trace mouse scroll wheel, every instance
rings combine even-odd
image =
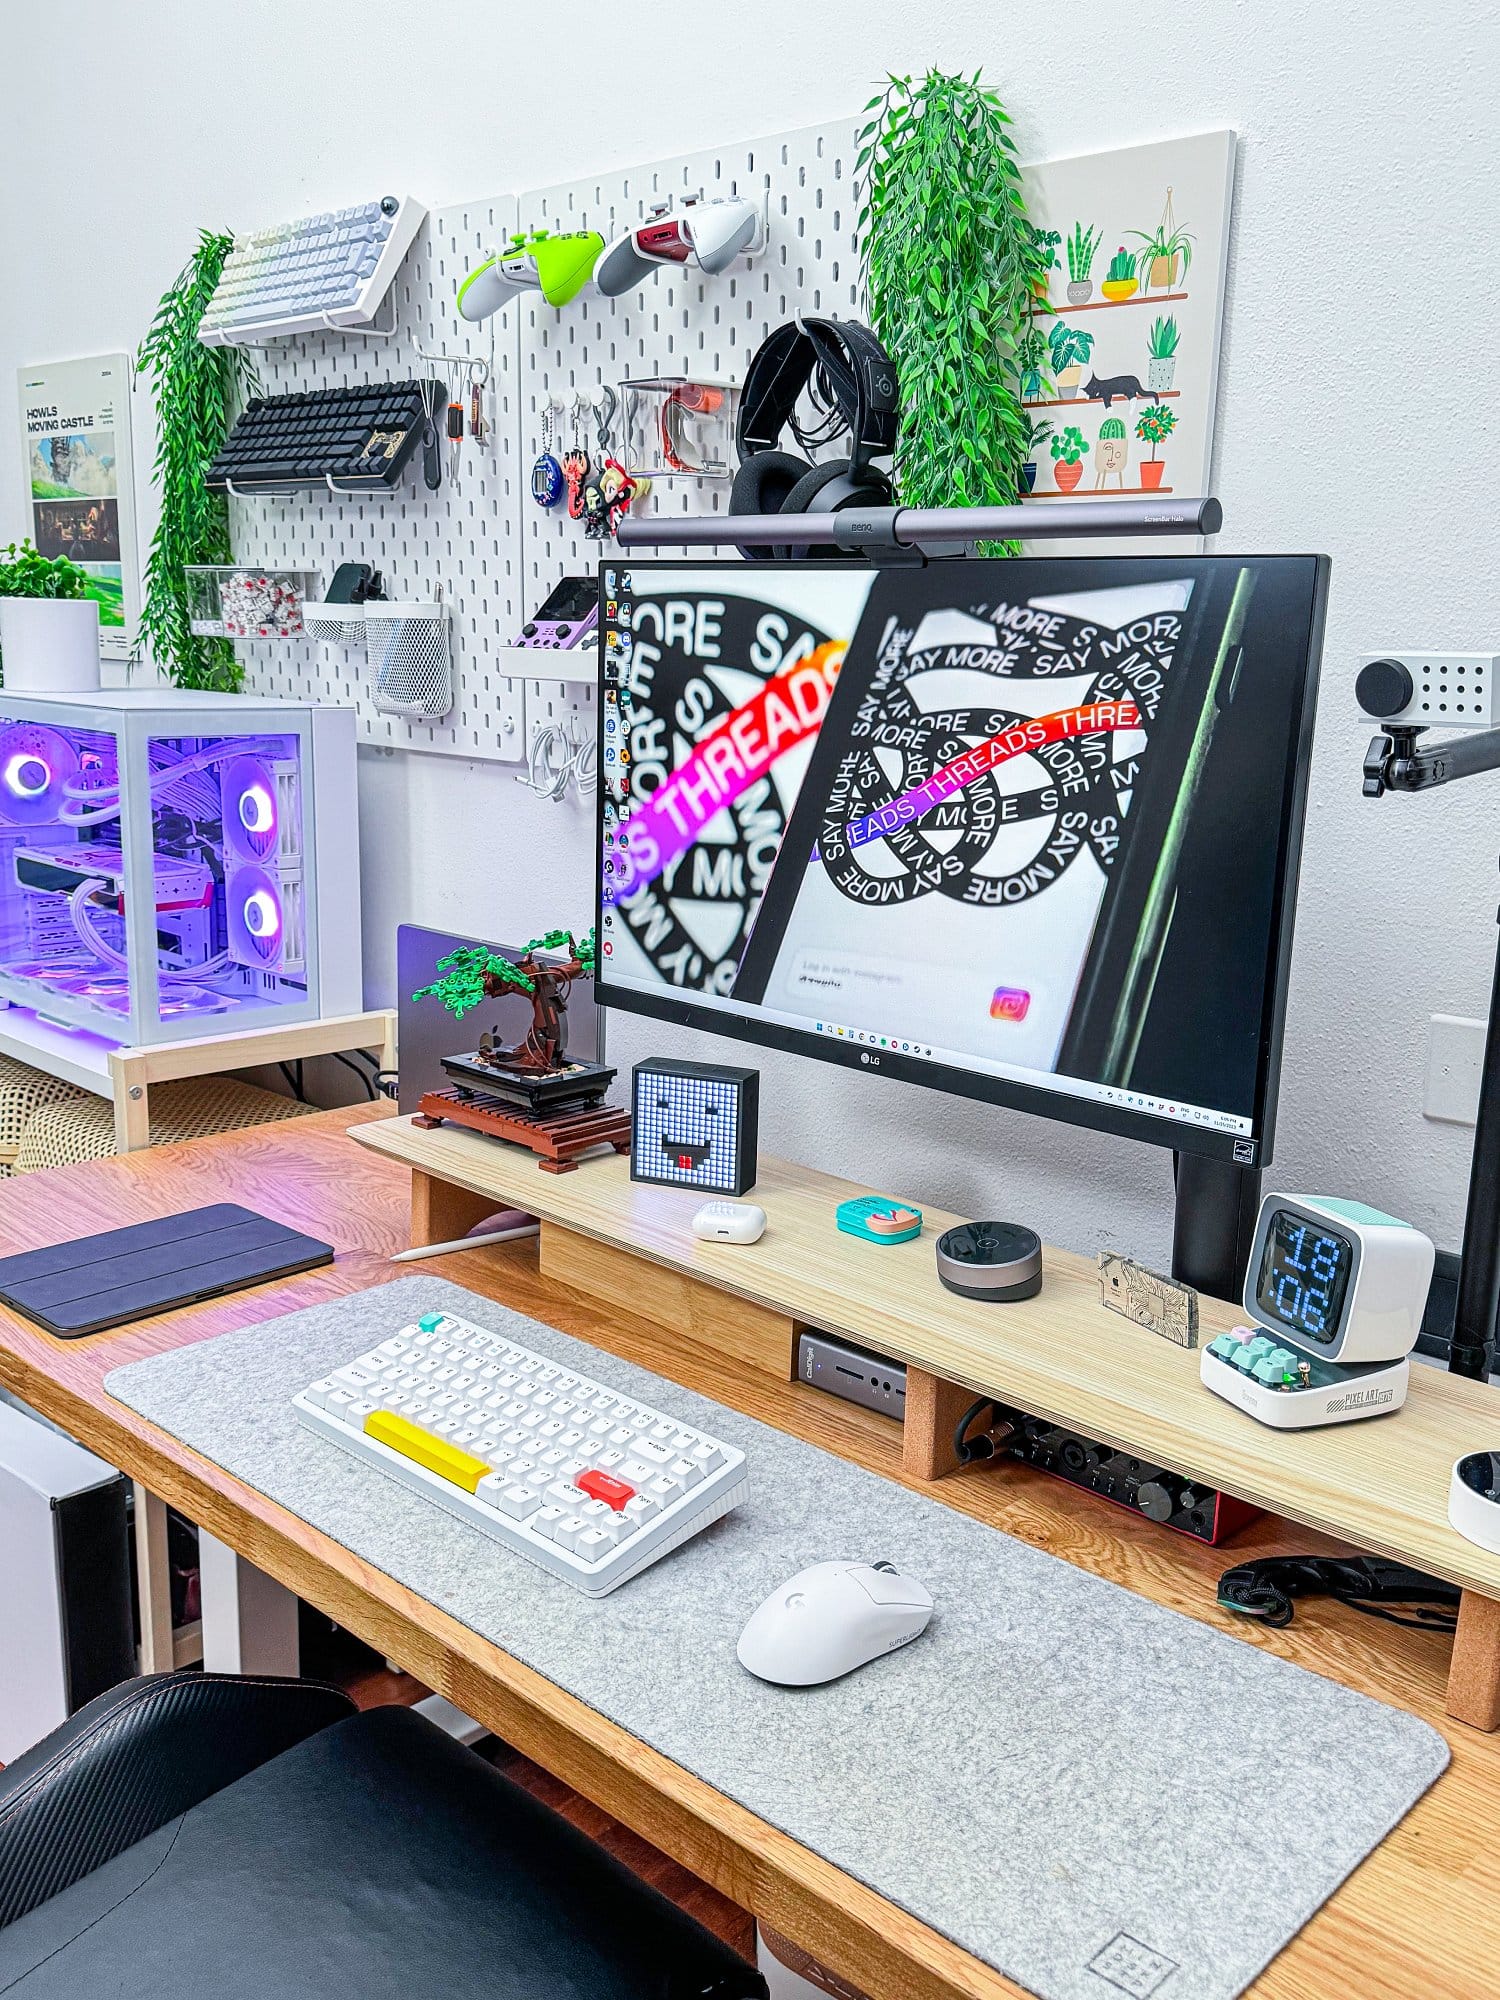
[[[888,1561],[882,1560],[872,1564],[871,1567],[876,1571],[893,1575],[899,1573],[896,1566]]]

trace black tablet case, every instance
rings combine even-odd
[[[0,1301],[60,1338],[77,1337],[334,1261],[332,1247],[237,1205],[226,1202],[0,1259]]]

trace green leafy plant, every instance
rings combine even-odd
[[[1137,261],[1135,254],[1126,251],[1122,245],[1112,258],[1108,269],[1107,278],[1108,282],[1124,282],[1135,278]]]
[[[1048,420],[1034,421],[1028,417],[1025,422],[1026,448],[1026,458],[1028,462],[1036,458],[1041,446],[1054,434],[1054,425]]]
[[[158,442],[152,477],[161,494],[161,514],[146,567],[140,635],[177,687],[237,693],[243,682],[243,668],[229,642],[192,634],[185,565],[229,563],[232,559],[226,498],[206,487],[203,475],[224,441],[253,375],[240,348],[202,346],[197,333],[232,244],[232,236],[202,231],[196,251],[163,298],[136,359],[137,371],[149,375],[156,409]]]
[[[88,596],[91,582],[90,574],[66,557],[46,558],[26,539],[18,545],[12,542],[0,553],[0,597],[69,600],[76,600]]]
[[[1049,353],[1048,341],[1034,322],[1027,326],[1017,345],[1016,362],[1020,397],[1023,402],[1033,402],[1042,398],[1045,385],[1050,387],[1043,372]]]
[[[1175,428],[1178,420],[1175,414],[1163,404],[1150,405],[1139,415],[1135,427],[1136,437],[1151,444],[1151,460],[1156,460],[1158,446],[1165,442]]]
[[[1095,343],[1095,337],[1086,331],[1058,319],[1051,328],[1048,337],[1049,352],[1054,376],[1060,375],[1067,367],[1088,365]]]
[[[1067,261],[1070,280],[1081,283],[1089,279],[1102,232],[1096,228],[1085,229],[1083,223],[1077,222],[1067,240]]]
[[[1034,225],[1029,226],[1033,258],[1033,288],[1045,297],[1045,278],[1048,273],[1061,268],[1056,252],[1062,241],[1060,231],[1046,230]]]
[[[1159,317],[1153,322],[1148,339],[1148,352],[1153,359],[1170,359],[1175,355],[1179,342],[1179,330],[1174,317],[1169,316],[1164,318]]]
[[[1126,438],[1126,427],[1123,419],[1108,417],[1101,422],[1098,434],[1100,442],[1117,440],[1122,441]]]
[[[1044,286],[1048,267],[1026,214],[1008,116],[996,93],[972,78],[929,71],[923,78],[895,77],[867,106],[855,167],[861,196],[858,230],[872,325],[896,366],[903,397],[893,473],[903,503],[920,507],[1010,504],[1015,495],[1027,440],[1019,393],[1026,381],[1020,354],[1039,284]]]
[[[1147,266],[1159,260],[1165,260],[1170,268],[1172,261],[1181,259],[1181,274],[1185,276],[1191,264],[1192,248],[1195,238],[1188,232],[1178,227],[1169,225],[1165,220],[1150,232],[1128,231],[1141,245],[1137,260]]]
[[[1050,454],[1055,461],[1060,460],[1069,465],[1077,464],[1092,448],[1077,426],[1070,425],[1051,439]]]

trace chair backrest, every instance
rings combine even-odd
[[[11,1923],[187,1810],[304,1739],[355,1712],[353,1703],[339,1690],[310,1681],[180,1671],[124,1681],[90,1703],[0,1773],[0,1928]]]

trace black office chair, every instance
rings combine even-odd
[[[314,1683],[181,1672],[127,1681],[91,1703],[0,1775],[0,1992],[22,2000],[68,2000],[105,1992],[114,2000],[404,2000],[431,1991],[449,2000],[767,2000],[764,1980],[731,1951],[551,1810],[413,1711],[389,1706],[360,1714],[341,1692]]]

